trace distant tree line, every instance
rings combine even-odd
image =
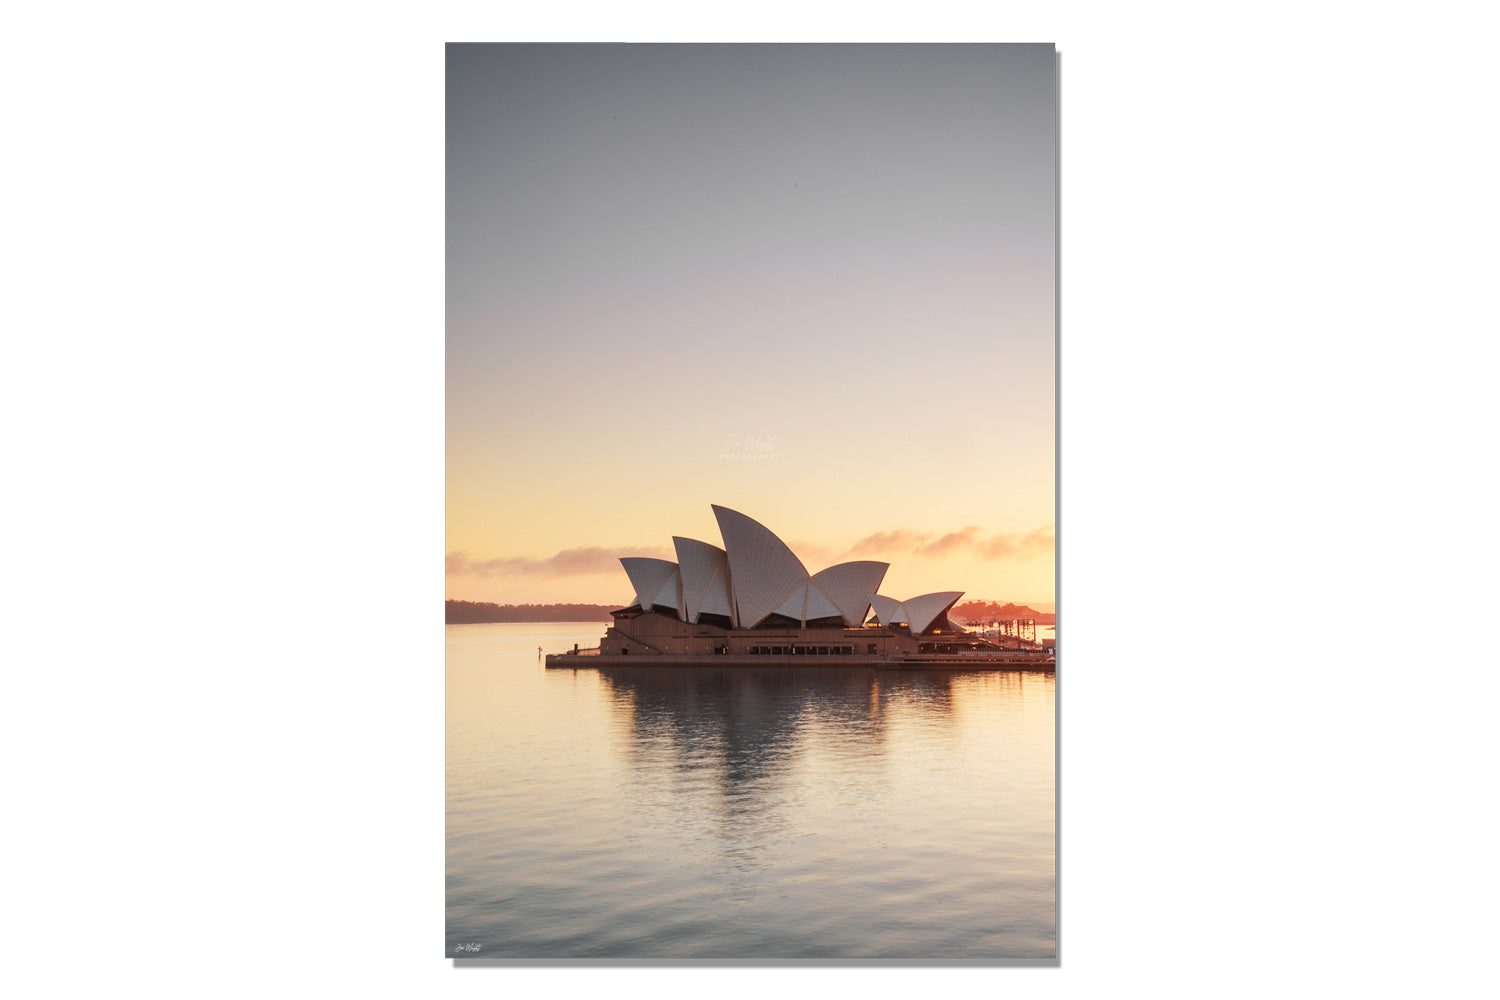
[[[532,622],[576,622],[611,621],[610,611],[618,609],[614,606],[590,604],[498,605],[494,603],[448,600],[445,603],[445,619],[447,624],[476,623]]]

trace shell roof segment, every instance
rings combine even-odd
[[[812,576],[812,581],[836,608],[838,613],[850,627],[859,627],[864,623],[870,605],[867,595],[877,591],[889,567],[888,563],[864,560],[841,563],[824,569]]]
[[[728,591],[728,564],[726,551],[712,544],[693,539],[674,536],[673,540],[682,578],[683,614],[687,621],[696,623],[702,613],[730,615]]]
[[[678,572],[678,564],[667,560],[645,557],[621,557],[620,561],[635,590],[635,602],[645,611],[650,611],[665,587],[672,583]]]
[[[899,601],[883,595],[869,593],[868,598],[881,625],[890,625],[896,623],[906,623],[914,634],[923,632],[962,597],[964,592],[936,592]]]
[[[757,521],[730,509],[712,505],[724,540],[732,587],[731,592],[735,626],[749,629],[760,623],[793,595],[793,591],[808,580],[809,574],[801,562],[783,541]]]

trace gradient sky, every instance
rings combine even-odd
[[[985,600],[1053,601],[1056,125],[1055,49],[1049,45],[751,46],[450,45],[447,50],[447,596],[504,603],[574,601],[625,604],[633,594],[616,555],[670,555],[674,533],[721,544],[710,503],[740,509],[784,538],[813,572],[845,557],[891,561],[883,592],[898,598],[951,588]]]

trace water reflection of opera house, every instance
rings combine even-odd
[[[547,657],[548,666],[582,666],[579,656],[600,657],[594,663],[641,662],[640,657],[662,658],[656,662],[693,661],[716,656],[718,663],[777,665],[783,662],[841,664],[920,666],[1026,664],[1052,669],[1041,649],[1003,649],[953,622],[947,615],[964,592],[938,592],[900,600],[878,593],[889,563],[867,560],[844,562],[811,574],[786,544],[760,523],[736,511],[714,505],[724,547],[693,539],[673,537],[677,560],[625,557],[620,560],[635,591],[632,604],[612,613],[613,621],[597,649]]]

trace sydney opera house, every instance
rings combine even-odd
[[[846,663],[919,664],[957,659],[969,665],[990,660],[1012,662],[1015,657],[952,622],[947,615],[963,591],[937,592],[901,600],[878,593],[889,564],[876,561],[848,561],[811,573],[782,540],[754,519],[733,510],[714,505],[723,546],[685,537],[673,537],[676,560],[625,557],[620,560],[635,592],[631,605],[613,612],[613,621],[597,649],[547,657],[548,666],[579,666],[579,654],[636,663],[646,656],[686,662],[715,657],[719,663],[739,662],[766,665],[785,663]]]

